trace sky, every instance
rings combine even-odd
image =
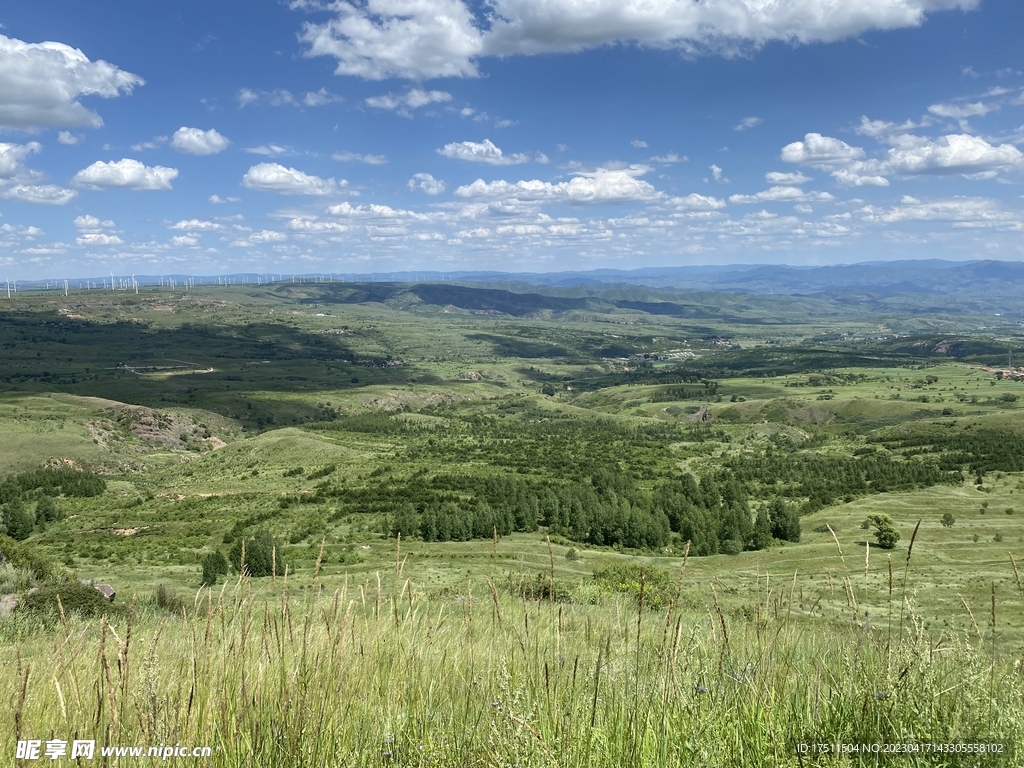
[[[109,274],[354,273],[430,270],[549,271],[740,263],[824,264],[896,259],[1024,259],[1024,2],[1009,0],[247,0],[156,2],[35,0],[0,9],[0,279],[61,279]]]

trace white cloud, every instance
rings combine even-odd
[[[177,169],[160,166],[149,167],[134,159],[124,159],[110,162],[98,161],[77,173],[73,179],[74,185],[98,188],[128,188],[138,190],[168,190],[172,188],[171,183],[178,175]]]
[[[74,145],[78,144],[80,140],[79,137],[67,131],[59,131],[57,138],[58,142],[63,145]]]
[[[538,180],[522,181],[512,183],[501,180],[488,183],[479,178],[471,184],[455,189],[455,196],[466,198],[484,198],[514,200],[524,202],[561,201],[576,204],[590,204],[657,200],[663,196],[650,183],[636,178],[649,170],[647,166],[633,166],[627,169],[616,169],[600,168],[593,172],[581,173],[568,182],[549,183]]]
[[[41,151],[42,145],[37,142],[30,142],[24,145],[11,143],[0,143],[0,179],[11,179],[23,172],[22,161],[29,156]]]
[[[645,141],[636,139],[632,139],[630,143],[634,148],[644,148],[644,149],[648,148],[648,143]]]
[[[344,162],[359,162],[371,165],[386,165],[388,161],[385,155],[362,154],[345,151],[332,153],[332,159]]]
[[[412,190],[418,189],[429,195],[437,195],[444,191],[446,185],[443,181],[436,179],[429,173],[417,173],[410,178],[407,184],[408,188]]]
[[[150,141],[145,141],[134,144],[130,148],[135,152],[140,152],[151,149],[156,149],[167,143],[169,137],[165,136],[156,136]],[[104,145],[104,149],[108,149],[108,145]]]
[[[216,194],[214,194],[209,196],[208,201],[214,204],[224,204],[231,203],[240,202],[240,198],[230,196],[223,198]]]
[[[232,247],[250,247],[272,243],[287,241],[287,235],[283,233],[271,230],[264,230],[250,233],[246,237],[237,239],[228,244]]]
[[[991,105],[980,102],[973,103],[955,104],[943,103],[935,104],[928,107],[928,112],[939,117],[959,119],[975,116],[983,116],[993,111],[998,110],[998,105]]]
[[[253,154],[271,157],[275,157],[291,153],[292,152],[288,149],[275,144],[270,144],[245,149],[246,152]]]
[[[243,108],[249,104],[258,101],[260,97],[259,93],[251,89],[243,88],[238,92],[237,97],[239,104],[239,108]]]
[[[826,192],[806,192],[798,187],[786,186],[773,186],[767,190],[751,195],[736,194],[729,197],[729,202],[736,204],[746,204],[766,202],[826,202],[834,200],[833,196]]]
[[[220,153],[226,149],[230,143],[228,139],[214,129],[204,131],[200,129],[183,126],[175,132],[171,141],[171,147],[180,152],[203,156]]]
[[[667,164],[671,164],[683,162],[689,162],[689,158],[684,155],[681,156],[674,152],[671,152],[663,156],[654,156],[649,159],[652,161]]]
[[[104,123],[99,115],[83,106],[78,99],[82,96],[95,95],[108,98],[131,92],[133,88],[144,84],[143,79],[102,60],[93,62],[80,50],[58,42],[27,43],[0,35],[0,126],[21,129],[31,129],[47,126],[72,126],[99,127]]]
[[[102,220],[97,217],[87,214],[77,216],[73,221],[73,225],[82,232],[98,232],[104,229],[110,229],[115,227],[115,222],[112,220]]]
[[[85,233],[76,238],[77,245],[88,246],[120,245],[124,243],[116,234],[98,233]]]
[[[866,155],[863,149],[851,146],[841,140],[816,133],[807,133],[802,141],[794,142],[783,147],[781,154],[781,159],[786,162],[797,164],[828,168],[845,164],[862,158]]]
[[[197,237],[189,235],[182,235],[180,236],[173,236],[171,240],[171,244],[180,247],[198,247],[199,241]]]
[[[213,231],[223,229],[222,225],[216,222],[206,220],[192,219],[187,220],[181,220],[169,227],[170,229],[182,231]]]
[[[338,102],[343,100],[341,97],[328,91],[324,88],[320,88],[318,91],[305,93],[302,100],[304,105],[310,107],[316,107]]]
[[[405,112],[433,103],[444,103],[452,100],[451,94],[443,91],[435,90],[428,91],[414,87],[405,94],[390,94],[366,98],[365,103],[370,106],[381,109]]]
[[[740,123],[735,126],[734,130],[739,131],[746,131],[759,125],[764,121],[758,117],[747,117],[740,121]]]
[[[668,202],[675,207],[684,209],[708,211],[724,208],[726,205],[725,201],[715,197],[702,195],[696,193],[692,193],[684,197],[673,197]]]
[[[77,196],[77,191],[54,185],[35,185],[17,184],[10,187],[0,188],[0,196],[5,198],[33,204],[63,205],[69,202]]]
[[[963,197],[925,202],[910,196],[904,196],[899,205],[886,208],[866,206],[860,211],[864,220],[871,223],[891,224],[913,221],[944,221],[953,222],[953,226],[960,228],[1001,228],[1013,231],[1024,231],[1024,225],[1020,213],[1003,210],[997,201],[987,198]]]
[[[872,0],[868,3],[838,2],[823,4],[818,0],[792,0],[768,4],[762,0],[722,0],[712,3],[680,2],[676,0],[549,0],[543,4],[527,0],[497,0],[473,9],[463,0],[337,0],[325,5],[313,0],[292,0],[292,8],[334,11],[334,16],[324,23],[306,23],[300,35],[308,56],[329,55],[337,60],[336,73],[378,80],[393,77],[421,80],[438,77],[479,75],[477,60],[481,57],[573,52],[619,43],[678,49],[690,54],[718,53],[728,56],[758,48],[771,41],[805,44],[845,39],[873,29],[887,30],[921,25],[929,12],[953,9],[974,9],[980,0]]]
[[[880,166],[881,172],[902,175],[945,174],[961,174],[968,175],[987,174],[994,175],[998,172],[1024,166],[1024,154],[1011,144],[992,145],[980,137],[964,134],[952,134],[907,149],[895,148],[889,150],[886,158]]]
[[[719,183],[723,182],[727,182],[728,180],[723,178],[723,169],[715,164],[712,164],[709,168],[712,172],[713,180]]]
[[[835,170],[831,174],[841,186],[875,186],[884,187],[889,186],[889,180],[876,172],[879,164],[857,162],[846,168]]]
[[[437,150],[438,153],[451,159],[457,159],[470,162],[480,162],[493,165],[509,165],[526,163],[530,161],[530,156],[524,153],[518,153],[507,155],[491,141],[485,138],[482,142],[465,141],[457,143],[450,143]]]
[[[814,179],[805,175],[801,172],[777,172],[773,171],[765,174],[766,181],[773,184],[790,185],[797,185],[809,182]]]
[[[425,221],[429,219],[427,215],[401,209],[394,209],[389,206],[377,204],[359,205],[354,206],[346,201],[328,207],[327,212],[333,216],[350,219],[373,220],[416,220]]]
[[[304,233],[318,234],[325,233],[343,233],[349,230],[349,226],[331,221],[324,221],[309,217],[297,217],[291,219],[288,223],[288,228],[293,231]]]
[[[349,183],[343,180],[339,183],[332,178],[326,179],[275,163],[260,163],[250,168],[243,177],[242,184],[249,189],[274,192],[290,195],[324,195],[336,193],[340,187],[346,187]]]

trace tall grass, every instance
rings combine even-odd
[[[716,593],[707,588],[708,610],[693,608],[691,598],[654,612],[639,602],[582,606],[506,595],[492,584],[449,600],[429,599],[400,578],[382,592],[379,581],[328,591],[315,582],[278,581],[279,595],[257,594],[248,579],[218,592],[202,591],[177,614],[136,614],[86,623],[66,616],[57,631],[1,649],[0,698],[13,704],[0,712],[4,754],[13,754],[13,739],[96,738],[97,743],[211,745],[215,756],[202,764],[221,766],[633,766],[942,765],[925,753],[876,762],[877,756],[852,755],[830,762],[796,753],[797,743],[1003,743],[1006,751],[999,759],[942,758],[956,765],[1013,765],[1024,733],[1024,684],[1018,663],[997,661],[986,647],[947,637],[936,644],[910,610],[902,640],[889,641],[887,628],[794,617],[796,577],[777,590],[768,581],[743,612],[724,611]]]

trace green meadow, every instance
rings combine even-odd
[[[0,306],[0,494],[6,538],[0,539],[0,689],[5,753],[23,739],[88,738],[105,745],[210,745],[210,758],[170,757],[169,764],[319,766],[1016,765],[1024,745],[1024,379],[996,373],[1024,354],[1020,327],[961,310],[942,312],[892,300],[867,306],[819,298],[659,292],[629,286],[599,291],[332,283],[139,292],[24,293]],[[118,592],[110,604],[79,580],[108,583]],[[800,745],[900,745],[884,752]],[[118,757],[109,765],[147,765],[145,758]]]

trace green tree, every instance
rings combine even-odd
[[[29,511],[18,496],[10,499],[4,507],[2,519],[7,535],[18,541],[26,540],[32,533],[35,526],[35,515]]]
[[[237,538],[230,551],[230,562],[233,567],[253,577],[260,577],[284,573],[284,567],[282,554],[278,544],[268,531],[261,529],[249,536]],[[244,563],[243,560],[243,545],[244,547]]]
[[[955,517],[949,512],[947,512],[942,515],[941,523],[944,527],[951,528],[955,522]]]
[[[772,536],[769,512],[766,507],[762,507],[758,512],[755,521],[752,543],[752,549],[758,550],[767,549],[771,544],[772,540]]]
[[[799,542],[801,537],[801,527],[798,510],[792,505],[788,504],[780,498],[776,497],[770,504],[768,509],[771,526],[771,533],[775,538],[792,542]]]
[[[884,549],[893,549],[900,538],[900,533],[896,528],[891,517],[885,514],[872,514],[867,519],[868,524],[876,529],[874,533],[879,546]]]
[[[35,513],[35,518],[38,523],[47,522],[52,522],[60,519],[60,513],[54,501],[50,496],[44,495],[39,498],[36,504]]]
[[[219,550],[215,550],[204,557],[202,561],[202,584],[205,586],[212,586],[220,582],[227,575],[229,566],[227,559]]]

